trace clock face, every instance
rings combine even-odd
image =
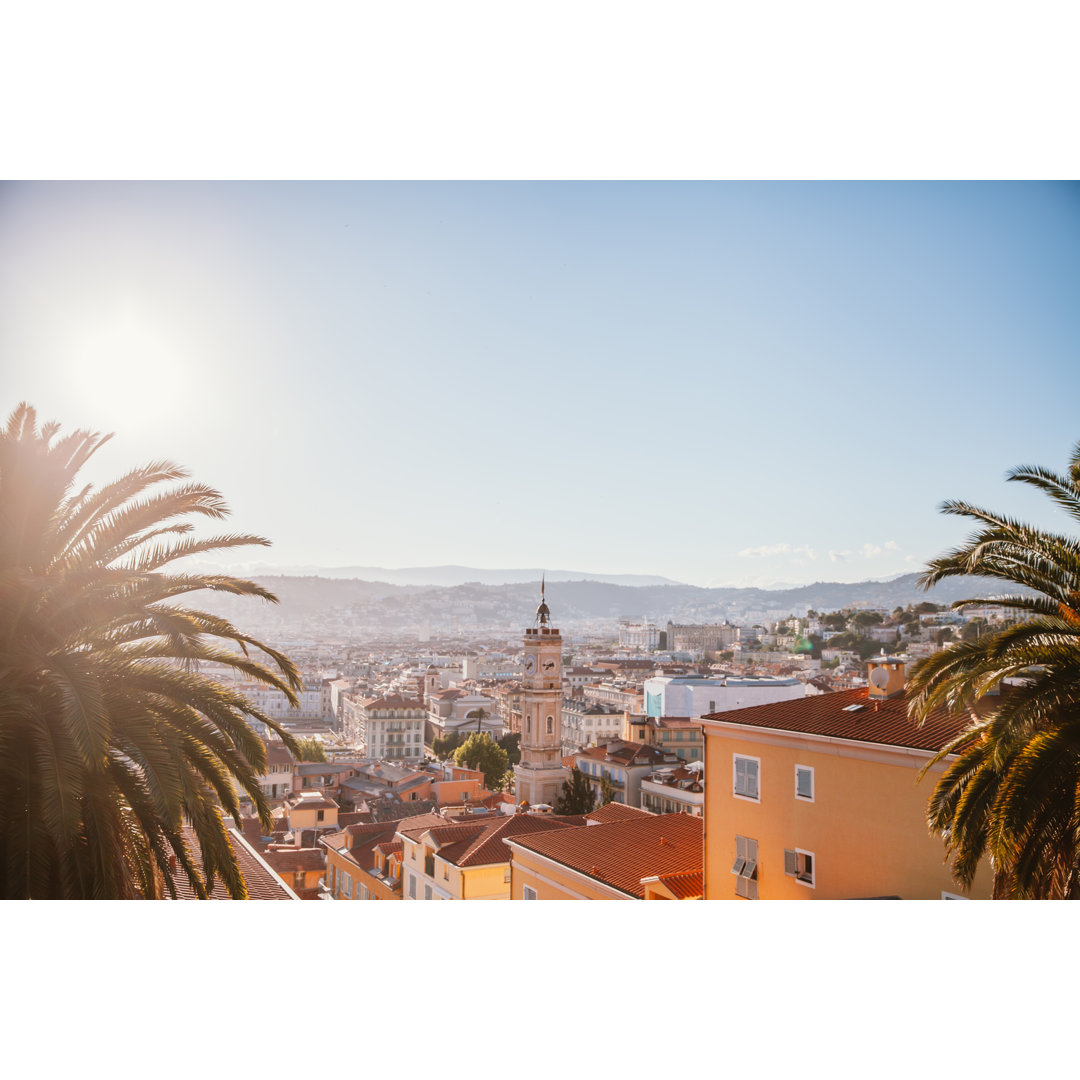
[[[536,661],[533,655],[530,654],[525,657],[524,668],[526,674],[531,674],[535,671],[536,665]]]
[[[554,672],[557,668],[557,662],[553,659],[548,659],[543,662],[542,667],[544,672],[547,673]]]

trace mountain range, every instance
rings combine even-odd
[[[529,624],[539,599],[539,579],[529,571],[520,571],[526,580],[491,585],[475,579],[452,585],[411,584],[338,577],[254,574],[252,578],[278,596],[281,605],[257,613],[244,598],[216,596],[210,606],[230,618],[271,622],[278,628],[336,628],[363,635],[392,635],[422,629],[433,634],[490,630],[506,631]],[[557,573],[548,578],[547,597],[555,623],[569,631],[599,628],[621,618],[646,618],[655,623],[700,623],[761,621],[803,614],[809,609],[826,612],[853,605],[891,609],[926,600],[945,605],[960,599],[995,596],[998,582],[974,578],[950,579],[926,593],[917,584],[918,574],[907,574],[890,580],[853,583],[820,582],[783,589],[727,587],[707,588],[670,582],[662,584],[631,584],[593,579],[565,580]],[[451,581],[472,569],[443,567]],[[487,571],[492,576],[509,572]]]

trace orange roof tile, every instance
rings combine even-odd
[[[612,802],[585,815],[588,821],[600,824],[620,820],[638,819],[644,816],[649,817],[657,816],[649,811],[628,805]]]
[[[231,828],[227,830],[230,845],[235,855],[247,889],[249,900],[289,900],[297,898],[292,891],[263,861],[245,841],[238,830]],[[179,867],[172,874],[178,900],[194,900],[198,898],[183,870]],[[201,853],[195,831],[186,825],[182,831],[185,844],[197,865],[201,864]],[[219,879],[208,895],[210,900],[227,900],[232,899]]]
[[[711,714],[703,718],[706,732],[712,729],[712,722],[801,733],[930,751],[939,750],[973,722],[969,713],[951,714],[942,709],[935,709],[920,728],[908,718],[906,693],[879,700],[869,698],[867,687],[853,689]],[[985,698],[981,705],[989,707]]]
[[[701,874],[703,863],[703,821],[700,817],[678,814],[648,816],[575,829],[568,829],[512,838],[509,843],[547,858],[635,898],[644,899],[643,878],[695,871]]]
[[[305,848],[294,848],[290,850],[269,850],[262,855],[265,861],[279,874],[304,870],[313,870],[325,868],[326,863],[325,851],[321,849]]]
[[[703,898],[703,872],[698,870],[656,876],[658,882],[667,888],[679,900],[695,899]]]

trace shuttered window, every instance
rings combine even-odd
[[[759,759],[734,755],[734,795],[755,800],[759,798]]]
[[[736,857],[732,867],[732,873],[736,875],[736,895],[742,897],[750,899],[757,899],[758,894],[757,885],[757,866],[758,848],[756,840],[736,835]]]
[[[810,801],[814,801],[814,768],[802,765],[795,765],[796,778],[796,797]]]
[[[815,882],[815,871],[814,854],[800,849],[786,849],[785,854],[785,873],[794,877],[802,883],[813,886]]]

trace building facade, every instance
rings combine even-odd
[[[908,720],[903,665],[897,658],[879,657],[869,662],[870,686],[705,717],[705,883],[706,899],[832,899],[875,898],[928,899],[990,897],[991,873],[982,867],[970,892],[965,894],[953,880],[946,863],[943,840],[928,831],[925,811],[935,780],[947,765],[940,763],[921,775],[939,750],[969,725],[973,717],[936,710],[921,727]]]

